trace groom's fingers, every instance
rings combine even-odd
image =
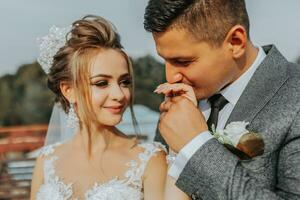
[[[176,104],[185,100],[191,101],[187,98],[182,96],[174,96],[176,97],[172,97],[171,102]]]
[[[161,120],[167,113],[168,112],[161,112],[160,117]]]
[[[160,109],[159,107],[160,112],[168,112],[172,105],[172,102],[170,100],[166,100],[168,101],[165,101],[160,104]]]
[[[175,96],[177,97],[168,98],[170,99],[166,100],[160,104],[160,105],[159,109],[161,113],[164,112],[168,112],[171,108],[173,104],[176,104],[180,102],[185,100],[189,101],[193,101],[187,97],[181,96]]]
[[[183,94],[182,96],[188,99],[197,107],[198,106],[197,99],[196,98],[192,98],[192,97],[186,94]]]

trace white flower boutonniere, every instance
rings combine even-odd
[[[238,121],[236,122],[232,122],[225,127],[225,129],[221,129],[221,130],[215,128],[213,124],[212,129],[212,133],[215,138],[220,142],[223,144],[228,144],[233,146],[236,147],[239,142],[240,138],[245,134],[250,132],[246,129],[246,128],[249,123],[250,122]]]
[[[264,143],[263,139],[260,134],[255,133],[248,130],[247,129],[248,124],[249,126],[249,122],[239,121],[235,122],[232,122],[225,127],[225,129],[216,129],[213,124],[212,129],[212,133],[215,138],[221,143],[223,144],[230,150],[241,158],[243,159],[246,158],[252,158],[259,155],[263,154],[264,150]]]

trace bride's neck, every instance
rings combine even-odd
[[[91,144],[91,154],[98,154],[101,152],[105,151],[112,143],[116,138],[117,137],[116,128],[114,127],[103,127],[105,126],[98,127],[92,126],[90,132]],[[89,136],[88,131],[86,127],[83,127],[79,132],[77,135],[79,141],[83,146],[83,148],[88,150],[89,138]]]

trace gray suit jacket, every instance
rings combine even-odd
[[[200,148],[196,152],[188,162],[176,183],[179,188],[188,194],[194,199],[201,199],[210,200],[221,199],[232,200],[236,199],[261,200],[300,199],[300,67],[287,61],[274,46],[265,46],[266,57],[254,74],[236,105],[227,122],[238,121],[244,121],[251,122],[248,129],[261,134],[265,143],[265,151],[263,155],[254,158],[250,160],[240,160],[215,139],[211,139]]]

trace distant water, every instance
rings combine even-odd
[[[147,107],[143,105],[134,105],[134,111],[141,133],[141,135],[146,136],[147,136],[148,140],[148,141],[152,141],[154,138],[158,120],[159,120],[159,113],[154,111]],[[133,128],[132,121],[129,107],[125,112],[123,116],[122,122],[117,126],[120,130],[126,134],[131,135],[135,135],[134,126]]]

